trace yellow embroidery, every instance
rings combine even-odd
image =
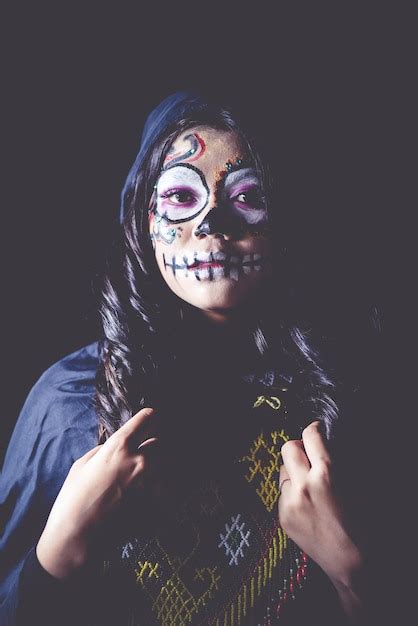
[[[212,597],[214,590],[218,590],[218,582],[220,577],[217,573],[217,567],[196,569],[195,579],[199,578],[204,581],[204,575],[208,579],[209,585],[205,592],[197,599],[192,595],[176,572],[162,588],[155,601],[152,609],[157,613],[157,618],[163,626],[183,626],[191,621],[193,614],[198,612],[201,607],[205,605],[206,601]]]
[[[270,545],[269,550],[269,556],[268,560],[269,566],[268,577],[270,580],[272,576],[273,562],[274,564],[273,553],[273,549]]]
[[[241,458],[240,462],[248,462],[249,467],[249,471],[245,477],[249,483],[255,482],[259,484],[255,490],[270,513],[278,500],[279,492],[278,483],[279,461],[281,453],[278,449],[278,444],[290,440],[284,430],[271,432],[269,436],[265,436],[263,432],[253,441],[249,454]]]
[[[279,541],[279,558],[282,559],[283,553],[287,546],[287,536],[285,532],[279,527],[278,526],[277,533],[278,531]]]
[[[278,552],[277,545],[277,538],[275,537],[273,537],[273,565],[275,568],[277,561],[277,550]]]
[[[256,400],[253,405],[253,408],[256,408],[260,406],[264,403],[267,403],[272,409],[277,410],[282,406],[282,402],[281,401],[278,397],[274,396],[265,396],[261,395],[263,396],[258,396]]]
[[[246,616],[247,612],[247,588],[246,584],[244,584],[243,589],[243,611],[244,617]]]
[[[139,569],[135,569],[136,577],[136,582],[140,582],[144,586],[144,581],[143,579],[147,573],[147,578],[156,577],[158,580],[159,576],[157,573],[158,563],[152,563],[148,561],[138,561]]]
[[[188,544],[182,555],[174,553],[170,543],[171,537],[164,537],[160,535],[155,538],[155,546],[160,554],[158,561],[161,565],[147,561],[138,562],[137,579],[142,585],[146,593],[153,600],[152,610],[156,617],[157,622],[163,626],[186,626],[215,594],[219,587],[218,582],[220,578],[217,567],[192,568],[190,563],[196,553],[200,544],[200,536],[196,527],[189,527]],[[203,581],[198,585],[204,589],[194,595],[190,590],[186,582],[186,574],[193,576],[195,581]],[[155,578],[160,578],[157,586],[152,585]],[[168,576],[165,572],[168,564],[169,569]]]
[[[261,591],[262,575],[262,569],[261,565],[258,565],[258,570],[257,589],[257,593],[259,596]]]

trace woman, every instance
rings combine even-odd
[[[202,95],[184,91],[167,98],[148,116],[140,150],[123,190],[119,232],[108,263],[100,309],[103,326],[102,340],[70,355],[45,372],[28,397],[15,430],[5,462],[4,491],[8,521],[4,535],[3,615],[6,623],[169,624],[246,624],[301,623],[308,618],[315,623],[360,623],[364,605],[358,585],[364,566],[362,551],[352,534],[335,491],[329,439],[338,413],[336,387],[320,362],[319,356],[295,321],[284,257],[285,228],[274,199],[274,151],[261,131],[261,123],[238,117]]]

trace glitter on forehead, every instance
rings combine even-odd
[[[226,162],[223,169],[219,170],[216,176],[215,182],[216,186],[216,193],[218,193],[219,189],[227,175],[234,171],[248,167],[250,164],[248,160],[243,157],[239,155],[235,155],[234,157]]]

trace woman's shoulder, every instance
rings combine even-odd
[[[17,459],[17,449],[21,454],[21,458],[29,458],[64,449],[70,461],[80,456],[97,444],[98,422],[94,406],[95,376],[98,364],[98,343],[94,342],[67,355],[55,362],[43,372],[31,389],[24,403],[14,429],[6,455],[6,462],[11,455]]]
[[[38,538],[54,501],[74,461],[96,445],[98,440],[98,424],[93,402],[95,385],[95,374],[98,363],[98,343],[92,343],[63,357],[46,369],[34,384],[24,403],[7,448],[0,479],[1,500],[8,519],[1,545],[7,561],[15,564],[11,580],[20,569],[23,558]]]
[[[94,379],[98,364],[99,354],[98,342],[97,341],[80,348],[63,357],[55,362],[45,370],[32,389],[43,389],[51,386],[55,388],[60,388],[67,383],[83,383],[88,386],[89,381],[94,381]],[[71,387],[64,387],[64,390],[70,390]]]
[[[96,372],[98,364],[98,341],[78,349],[56,361],[43,372],[35,383],[30,391],[25,404],[34,404],[45,407],[51,403],[76,403],[81,400],[85,402],[86,396],[90,396],[94,393]]]
[[[23,407],[22,413],[26,413],[29,408],[32,414],[32,421],[38,415],[43,420],[47,414],[50,418],[48,427],[52,427],[51,420],[56,421],[60,428],[76,426],[77,418],[90,414],[93,409],[93,398],[95,390],[95,379],[98,362],[98,341],[76,350],[56,361],[44,371],[32,388]]]

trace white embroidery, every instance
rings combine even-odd
[[[233,564],[238,565],[238,556],[244,557],[243,549],[244,545],[249,546],[248,538],[250,534],[250,530],[246,531],[244,530],[245,522],[239,525],[241,514],[239,514],[234,518],[232,515],[232,523],[230,527],[226,522],[225,527],[226,534],[224,535],[220,532],[220,537],[222,541],[218,544],[218,547],[224,546],[226,551],[226,555],[231,557],[229,565]]]

